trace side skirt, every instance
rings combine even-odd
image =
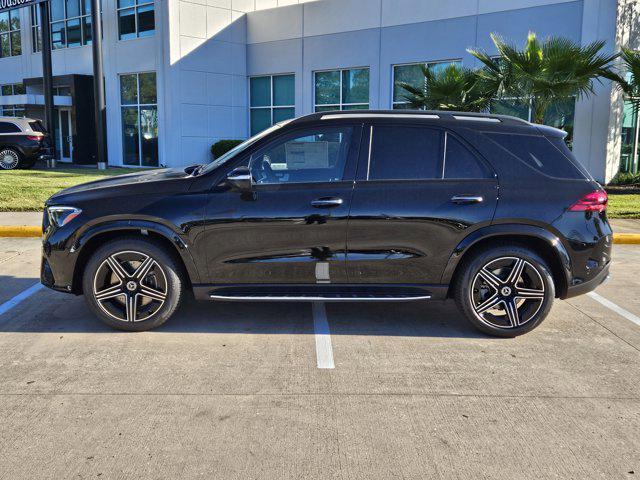
[[[388,302],[428,300],[441,300],[446,297],[448,285],[377,285],[349,284],[329,285],[325,284],[309,285],[274,285],[254,284],[220,285],[211,285],[194,285],[193,290],[196,300],[202,300],[256,302],[276,301],[281,302],[311,302],[315,301],[336,302]]]

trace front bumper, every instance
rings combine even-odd
[[[596,289],[600,285],[606,281],[610,275],[610,268],[611,262],[608,262],[597,275],[587,281],[581,283],[576,285],[569,286],[566,296],[563,298],[569,298],[585,294]]]

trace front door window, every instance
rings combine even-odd
[[[253,156],[251,160],[251,170],[255,184],[309,183],[337,182],[342,180],[346,162],[352,142],[352,127],[323,127],[299,132],[288,136],[267,147]]]

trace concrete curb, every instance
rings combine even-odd
[[[0,226],[0,237],[23,238],[32,238],[41,237],[42,233],[41,227],[31,226]],[[640,234],[630,233],[618,233],[614,235],[614,244],[628,244],[640,245]]]
[[[42,237],[42,228],[38,226],[0,226],[0,237],[23,238],[27,238]]]
[[[614,234],[614,244],[640,244],[640,234],[624,233],[620,233],[618,234]]]

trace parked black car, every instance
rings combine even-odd
[[[48,134],[40,121],[36,119],[9,117],[0,117],[0,170],[10,170],[20,168],[31,168],[37,160],[51,158],[51,146],[49,134]]]
[[[607,195],[572,156],[559,130],[504,116],[442,112],[359,112],[323,112],[279,124],[243,143],[213,163],[180,170],[160,170],[131,174],[73,187],[52,196],[45,205],[42,283],[57,290],[84,295],[91,310],[106,323],[118,329],[141,331],[160,326],[174,313],[188,288],[201,300],[271,301],[398,301],[455,299],[462,313],[477,328],[492,335],[517,336],[541,324],[556,297],[567,298],[593,290],[608,276],[613,235],[606,216]]]

